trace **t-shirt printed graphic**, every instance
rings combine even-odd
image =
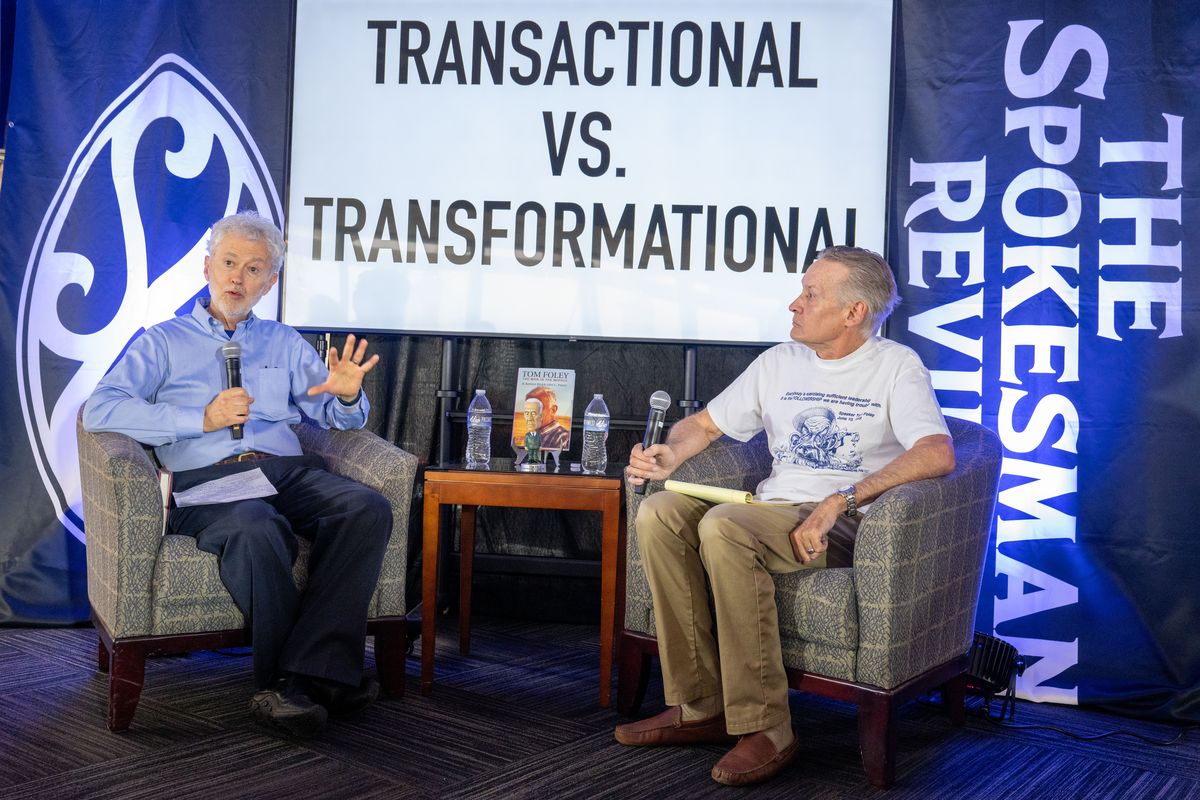
[[[804,465],[816,469],[834,469],[852,473],[863,473],[862,426],[865,420],[867,426],[880,414],[881,404],[864,397],[849,397],[828,392],[798,392],[790,391],[779,397],[779,403],[799,401],[807,403],[822,403],[805,409],[791,419],[793,431],[784,445],[774,447],[770,454],[778,464]]]
[[[806,346],[792,341],[766,350],[732,383],[707,405],[713,422],[725,434],[744,442],[764,429],[773,466],[770,475],[758,485],[755,495],[761,501],[817,502],[845,485],[883,468],[923,436],[947,433],[927,372],[912,349],[876,336],[842,359],[821,360]]]
[[[826,406],[813,406],[802,411],[793,418],[794,431],[788,438],[786,445],[775,448],[772,453],[776,462],[780,463],[849,471],[856,471],[862,466],[863,458],[859,447],[860,435],[839,421],[837,412]]]

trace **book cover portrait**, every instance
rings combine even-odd
[[[527,429],[523,413],[527,399],[538,399],[542,407],[539,431],[542,437],[541,446],[543,450],[568,450],[570,446],[575,374],[573,370],[545,368],[519,368],[514,403],[513,434],[512,444],[515,449],[521,449]]]

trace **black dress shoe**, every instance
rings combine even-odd
[[[380,691],[380,684],[374,678],[364,677],[358,687],[337,683],[323,679],[309,678],[307,682],[309,694],[312,699],[328,710],[330,716],[343,719],[359,714],[378,698]]]
[[[261,723],[283,731],[298,738],[310,738],[318,733],[327,721],[328,713],[324,707],[316,703],[307,695],[301,682],[294,677],[281,679],[273,688],[256,692],[250,700],[250,710],[253,717]]]

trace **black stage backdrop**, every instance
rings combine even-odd
[[[978,420],[999,432],[1006,452],[995,528],[977,626],[1013,642],[1032,664],[1017,686],[1027,698],[1106,705],[1137,714],[1200,720],[1200,559],[1195,521],[1200,514],[1200,495],[1190,462],[1200,443],[1199,291],[1190,270],[1198,266],[1200,161],[1195,144],[1200,116],[1200,3],[936,2],[901,2],[892,157],[891,255],[906,299],[891,333],[917,350],[932,371],[946,412]]]
[[[491,447],[494,456],[511,456],[510,428],[503,416],[512,411],[518,367],[543,366],[575,370],[575,425],[582,424],[582,399],[601,391],[614,418],[645,420],[650,394],[662,389],[676,399],[683,398],[686,354],[682,345],[453,337],[455,381],[463,395],[458,409],[462,411],[476,388],[486,389],[496,415]],[[491,573],[485,560],[475,566],[476,607],[541,619],[594,622],[598,613],[600,532],[599,515],[568,511],[496,508],[480,508],[477,520],[476,548],[480,554],[502,556]],[[429,463],[437,461],[438,407],[436,396],[440,383],[443,338],[375,334],[370,339],[372,349],[384,356],[379,367],[367,376],[366,388],[374,406],[367,427]],[[697,397],[711,399],[743,370],[764,348],[732,346],[697,346]],[[544,570],[526,571],[508,556],[546,556],[596,562],[594,581],[555,577]],[[634,443],[641,440],[641,430],[611,430],[608,445],[609,460],[624,462]],[[420,556],[410,564],[408,586],[410,605],[420,600]],[[453,425],[453,458],[462,459],[465,442],[463,423]],[[782,339],[790,325],[789,298],[779,299],[779,327]],[[420,551],[420,513],[413,513],[409,552]],[[563,463],[580,459],[581,435],[577,429]],[[669,422],[680,419],[680,409],[670,409]]]

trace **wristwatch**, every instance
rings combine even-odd
[[[836,493],[844,498],[845,504],[845,511],[843,512],[846,517],[854,517],[857,511],[856,487],[853,483],[849,485],[839,488]]]

